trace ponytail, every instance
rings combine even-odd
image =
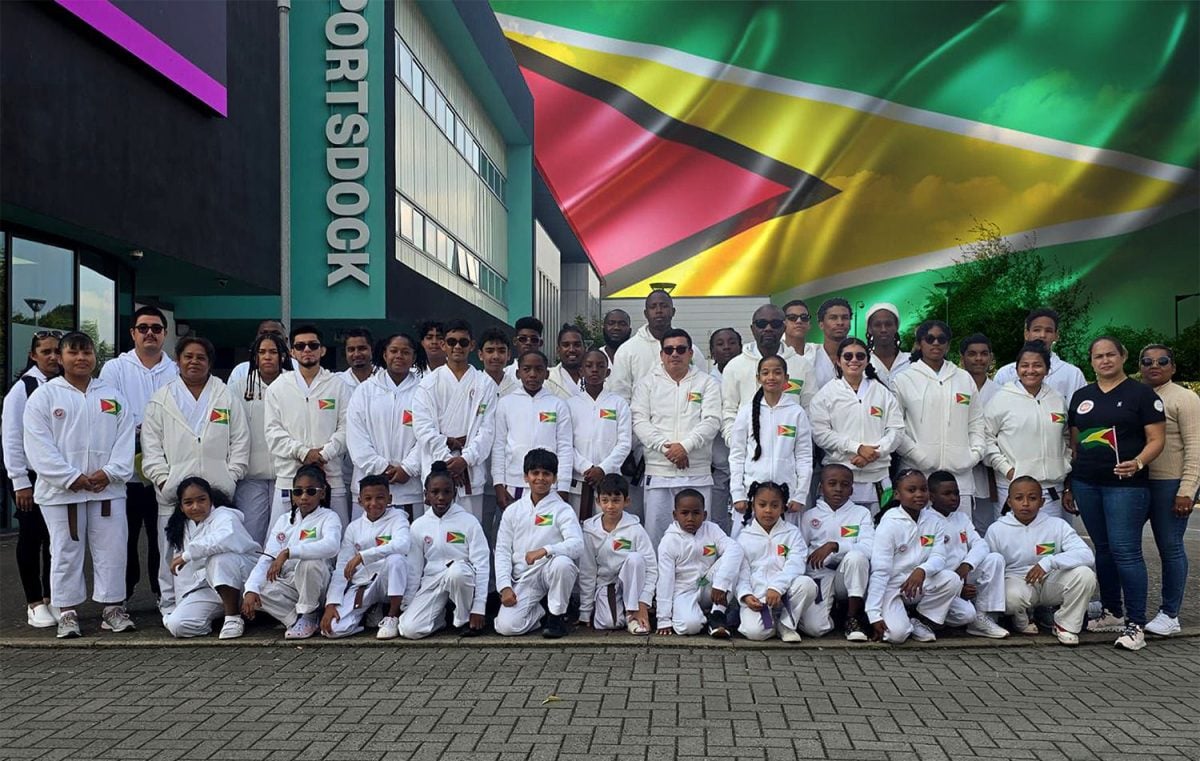
[[[751,459],[755,461],[759,460],[762,454],[762,448],[760,436],[760,406],[764,396],[764,390],[760,385],[753,396],[751,404],[751,433],[755,443],[755,449],[753,457]]]

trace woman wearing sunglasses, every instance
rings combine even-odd
[[[1188,561],[1183,540],[1189,517],[1194,509],[1200,478],[1200,396],[1172,381],[1176,368],[1172,350],[1165,345],[1153,344],[1142,349],[1140,360],[1142,380],[1155,391],[1166,409],[1165,444],[1162,452],[1150,465],[1150,522],[1162,564],[1162,596],[1159,613],[1146,626],[1146,631],[1164,637],[1180,632],[1178,617],[1188,572]]]
[[[866,344],[858,338],[849,337],[838,343],[837,379],[823,386],[814,399],[810,408],[814,441],[825,451],[824,465],[839,464],[848,467],[853,474],[852,502],[870,509],[873,516],[879,512],[882,493],[892,488],[889,475],[890,456],[904,432],[904,420],[895,397],[878,377],[876,369],[870,361]]]
[[[972,469],[982,459],[985,449],[983,409],[975,382],[968,373],[945,358],[952,335],[949,327],[940,320],[927,320],[917,327],[910,368],[893,378],[893,387],[905,419],[906,428],[899,447],[904,467],[929,472],[942,469],[954,475],[962,497],[959,510],[969,517],[973,514],[975,484]]]

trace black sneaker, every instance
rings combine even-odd
[[[856,616],[849,616],[846,620],[844,630],[846,640],[854,642],[866,642],[869,638],[863,630],[861,623]]]
[[[547,614],[542,633],[544,638],[553,639],[561,638],[566,636],[568,632],[565,622],[565,616],[559,615]]]
[[[730,639],[730,634],[726,626],[725,617],[724,612],[712,611],[707,615],[707,628],[709,636],[715,639],[720,639],[725,640]]]

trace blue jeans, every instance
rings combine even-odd
[[[1173,618],[1178,617],[1188,574],[1188,560],[1184,545],[1184,536],[1189,516],[1179,517],[1174,514],[1174,500],[1180,481],[1176,480],[1151,480],[1149,520],[1162,563],[1162,594],[1161,611]]]
[[[1128,622],[1143,626],[1147,623],[1146,604],[1148,589],[1147,569],[1142,550],[1142,530],[1149,516],[1150,491],[1147,487],[1127,486],[1098,486],[1074,478],[1072,485],[1076,505],[1095,549],[1098,582],[1103,606],[1117,616],[1124,614]]]

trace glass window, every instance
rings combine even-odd
[[[71,250],[19,238],[14,236],[11,240],[11,306],[10,367],[15,372],[25,366],[27,353],[34,334],[40,329],[74,330],[75,326],[75,254]]]
[[[419,106],[423,100],[424,85],[424,77],[422,69],[414,61],[412,67],[412,80],[411,91]]]
[[[413,208],[412,217],[412,242],[418,251],[422,250],[424,245],[424,216],[418,211]]]
[[[479,147],[472,135],[467,134],[469,153],[468,160],[473,170],[477,170],[479,159]]]
[[[436,111],[436,87],[431,80],[427,80],[424,95],[424,110],[433,117]]]
[[[90,336],[96,344],[97,368],[101,367],[106,361],[114,356],[117,344],[116,325],[116,308],[117,300],[115,280],[85,264],[81,264],[79,271],[79,329]]]
[[[453,143],[455,134],[457,127],[457,120],[453,111],[449,108],[447,108],[445,117],[446,125],[446,133],[449,140]]]
[[[398,202],[399,210],[398,215],[399,221],[400,235],[407,240],[412,241],[413,230],[412,217],[413,208],[404,198],[399,198]]]
[[[413,77],[412,71],[413,67],[413,61],[411,53],[403,42],[398,36],[397,39],[397,63],[399,71],[399,78],[411,92]]]
[[[445,233],[439,228],[437,231],[437,241],[436,256],[441,263],[449,268],[451,267],[449,252],[449,240]]]
[[[436,225],[432,219],[426,218],[425,223],[425,252],[435,257],[437,256],[437,238],[438,230]]]
[[[434,116],[435,122],[444,133],[445,127],[446,103],[440,91],[435,91],[435,107]]]

